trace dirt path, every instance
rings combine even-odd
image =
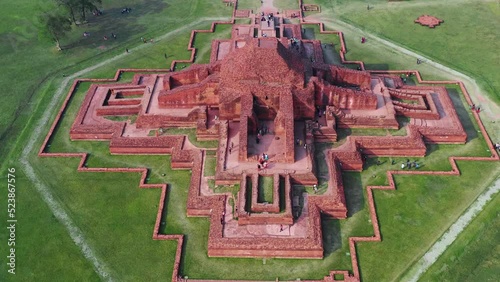
[[[496,194],[500,191],[500,178],[497,178],[495,182],[475,200],[465,213],[460,216],[447,231],[422,257],[410,270],[408,275],[404,276],[402,280],[414,282],[418,281],[421,275],[427,271],[429,267],[437,261],[437,260],[444,252],[455,240],[468,225],[483,209],[486,205],[493,197]]]
[[[275,9],[273,2],[275,1],[273,0],[263,0],[262,2],[262,6],[261,6],[259,11],[267,14],[268,13],[275,13],[278,11],[276,7]]]
[[[19,160],[22,165],[24,171],[36,190],[50,209],[53,214],[66,229],[72,240],[79,248],[83,255],[94,267],[94,269],[101,279],[107,281],[113,281],[111,275],[112,271],[106,265],[102,258],[97,257],[93,247],[89,245],[81,229],[75,223],[63,206],[55,198],[50,188],[40,179],[29,160],[29,155],[36,155],[38,150],[35,146],[36,141],[39,140],[41,135],[46,133],[46,124],[50,124],[51,114],[56,110],[62,97],[66,93],[69,83],[73,80],[98,68],[120,59],[128,54],[124,53],[103,61],[95,65],[79,71],[65,78],[58,89],[54,94],[43,115],[38,121],[28,140],[29,140],[23,150]],[[155,39],[155,42],[168,38],[183,31],[191,29],[201,22],[223,20],[227,18],[200,18],[200,19],[180,28],[169,32]],[[147,48],[150,44],[142,44],[137,47],[129,49],[132,53],[141,49]]]

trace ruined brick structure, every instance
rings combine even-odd
[[[422,15],[413,22],[418,23],[423,26],[427,26],[430,28],[434,28],[444,22],[444,20],[442,20],[436,17],[428,15]]]
[[[181,71],[152,74],[137,74],[130,84],[95,84],[90,88],[70,132],[72,140],[110,140],[111,154],[172,154],[172,167],[193,169],[187,211],[189,216],[210,216],[211,220],[208,255],[215,256],[322,258],[323,257],[320,213],[337,218],[346,218],[347,210],[340,170],[363,170],[363,156],[424,156],[426,151],[425,142],[464,143],[466,136],[445,89],[441,87],[406,87],[398,76],[372,74],[366,71],[353,70],[324,63],[321,42],[314,40],[301,40],[301,25],[283,24],[282,17],[273,17],[273,24],[284,28],[274,30],[284,37],[278,38],[270,36],[253,38],[250,25],[234,25],[231,39],[213,41],[210,64],[194,65]],[[337,142],[337,128],[399,128],[396,115],[411,118],[407,136],[370,137],[366,136],[348,137],[344,145],[326,153],[326,161],[329,173],[326,192],[319,195],[309,195],[301,213],[295,214],[291,187],[295,184],[318,185],[314,157],[314,142]],[[226,222],[227,196],[209,196],[202,192],[204,155],[197,150],[182,136],[163,135],[164,129],[194,127],[200,140],[219,140],[215,181],[217,185],[240,185],[235,213],[230,218],[238,218],[233,228]],[[305,218],[304,226],[295,228],[295,235],[279,238],[264,236],[241,238],[236,231],[241,226],[294,225],[300,216]],[[266,176],[275,178],[272,203],[257,203],[258,178]],[[263,153],[270,153],[270,167],[257,168]],[[133,116],[136,120],[116,121],[119,116]],[[264,26],[256,19],[256,27]]]
[[[136,73],[131,83],[94,84],[90,87],[70,131],[71,140],[110,140],[110,153],[115,154],[171,154],[171,168],[191,170],[187,207],[187,216],[202,216],[211,218],[207,255],[217,257],[275,257],[319,259],[323,257],[323,241],[321,229],[321,216],[346,218],[347,210],[341,171],[362,171],[366,156],[426,156],[426,143],[465,143],[467,137],[445,88],[440,86],[407,86],[398,73],[365,71],[363,63],[357,62],[362,70],[351,70],[339,65],[330,65],[324,62],[322,43],[317,40],[302,40],[302,24],[284,23],[283,16],[301,15],[299,10],[284,11],[283,15],[273,17],[270,26],[257,15],[245,10],[234,15],[240,17],[251,16],[251,24],[233,25],[231,40],[213,40],[210,64],[195,64],[181,71],[147,70]],[[328,175],[323,192],[316,194],[293,194],[293,185],[318,185],[317,169],[318,163],[314,158],[317,142],[337,142],[337,128],[367,128],[396,129],[401,127],[396,116],[408,117],[407,136],[348,136],[342,146],[324,152]],[[215,194],[209,189],[204,175],[206,152],[190,143],[186,136],[163,134],[168,128],[195,128],[197,140],[218,140],[216,172],[214,177],[215,185],[241,185],[233,208],[228,202],[229,194]],[[273,177],[273,201],[269,203],[257,201],[260,177]],[[174,239],[179,241],[174,277],[178,272],[182,235],[159,235],[159,222],[162,212],[166,186],[162,186],[162,199],[155,229],[154,239]],[[269,155],[269,167],[258,169],[263,152]],[[141,187],[151,187],[145,184],[145,172],[141,170]],[[341,56],[344,61],[345,46],[341,34]],[[40,152],[41,156],[53,131],[53,127]],[[83,156],[79,170],[87,170]],[[369,240],[379,240],[378,225],[374,227],[378,237]],[[350,241],[351,253],[355,255],[354,244]],[[102,169],[101,171],[114,171],[118,169]],[[135,168],[122,171],[140,171]],[[251,234],[244,230],[257,230]]]

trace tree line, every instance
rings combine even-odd
[[[62,50],[60,44],[60,40],[71,30],[73,25],[77,25],[86,22],[88,13],[99,12],[99,7],[102,3],[102,0],[54,0],[52,9],[42,12],[38,17],[40,24],[41,32],[49,38],[55,43],[58,50]]]

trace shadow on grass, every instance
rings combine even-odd
[[[72,33],[76,35],[69,37],[71,43],[64,45],[62,49],[70,49],[76,47],[86,47],[93,48],[99,45],[109,47],[116,45],[116,42],[122,42],[131,40],[140,37],[142,32],[146,30],[146,26],[139,24],[139,20],[146,15],[159,13],[170,5],[160,0],[150,0],[130,6],[132,12],[122,14],[121,12],[124,7],[117,7],[103,11],[103,15],[99,16],[95,16],[90,13],[87,14],[87,23],[78,25]],[[90,32],[90,36],[86,37],[82,35],[84,31]],[[116,40],[111,35],[112,33],[116,34]],[[104,36],[107,36],[108,40],[104,40]]]
[[[189,240],[189,236],[188,234],[184,234],[182,247],[181,256],[180,262],[178,270],[178,274],[180,277],[184,277],[182,276],[185,272],[185,271],[187,248]]]
[[[292,188],[292,214],[294,218],[294,220],[298,219],[301,215],[303,210],[304,204],[305,202],[304,195],[306,191],[304,186],[302,185],[294,185]]]
[[[302,38],[308,40],[314,40],[316,38],[315,33],[315,32],[314,28],[302,28]]]
[[[352,135],[352,129],[348,128],[338,128],[337,131],[337,140],[339,141],[344,139],[348,137],[346,136]]]
[[[387,64],[365,64],[365,68],[368,70],[389,70],[389,65]]]
[[[349,184],[346,185],[344,190],[346,201],[348,213],[347,214],[348,217],[352,217],[355,214],[363,209],[365,205],[364,198],[363,189],[363,185],[361,179],[361,174],[358,172],[343,172],[342,174],[343,178],[343,182]]]
[[[284,212],[286,208],[286,204],[285,189],[285,178],[281,176],[279,178],[279,202],[280,212]]]
[[[438,144],[426,144],[427,149],[426,150],[426,154],[424,155],[428,156],[435,152],[436,152],[440,149],[439,148]]]
[[[170,184],[167,184],[167,187],[165,195],[164,204],[162,212],[160,225],[159,230],[159,234],[167,234],[166,231],[166,223],[167,213],[170,196],[170,192],[171,188],[172,188]]]
[[[342,248],[341,234],[340,227],[340,223],[338,219],[334,219],[330,218],[322,217],[321,221],[323,238],[324,257],[326,257],[338,250]]]
[[[467,136],[467,142],[468,142],[478,137],[476,126],[471,117],[472,117],[471,111],[465,107],[463,102],[461,98],[462,94],[458,90],[454,88],[446,88],[455,108],[460,121],[466,132]]]

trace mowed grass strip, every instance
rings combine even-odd
[[[259,176],[258,183],[258,197],[257,202],[260,203],[272,203],[273,201],[274,176]]]

